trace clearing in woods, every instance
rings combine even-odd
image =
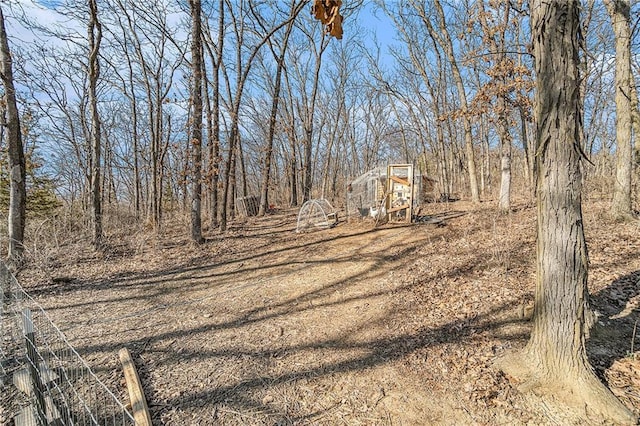
[[[388,225],[374,229],[371,223],[341,223],[333,229],[296,235],[295,210],[232,224],[227,235],[211,234],[206,245],[196,247],[186,239],[185,224],[175,224],[157,238],[144,234],[113,236],[110,248],[100,255],[79,244],[50,256],[43,267],[21,273],[20,280],[108,384],[123,396],[117,351],[128,346],[136,360],[155,424],[178,425],[394,424],[548,424],[556,421],[580,423],[580,419],[561,418],[549,398],[538,400],[520,393],[516,385],[491,366],[497,356],[526,344],[530,324],[521,313],[532,298],[535,273],[535,209],[524,205],[507,215],[500,215],[494,207],[457,203],[430,206],[427,213],[445,220],[436,224]],[[603,220],[605,205],[591,204],[584,212],[591,259],[590,288],[601,316],[589,344],[592,365],[622,400],[637,413],[640,407],[640,363],[632,352],[632,337],[640,295],[640,234],[637,223],[619,224]]]

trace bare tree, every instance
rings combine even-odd
[[[632,217],[631,190],[632,166],[632,108],[631,47],[630,6],[630,0],[606,0],[605,3],[611,19],[615,36],[616,54],[615,86],[616,120],[616,172],[612,205],[612,213],[619,218],[627,218]]]
[[[131,155],[129,158],[132,164],[132,178],[133,200],[136,217],[139,219],[143,204],[142,189],[142,183],[140,161],[140,134],[139,130],[140,114],[139,100],[137,94],[136,79],[137,75],[134,63],[134,58],[135,54],[132,54],[132,43],[131,38],[127,33],[129,27],[127,23],[124,6],[120,3],[116,7],[114,15],[118,25],[114,26],[120,33],[120,37],[113,36],[114,42],[118,47],[120,53],[117,59],[124,61],[124,66],[122,70],[118,63],[108,63],[112,69],[113,75],[120,80],[114,83],[122,93],[128,101],[130,114],[131,126],[128,136],[131,142]]]
[[[500,161],[501,183],[499,197],[499,207],[502,212],[509,212],[511,204],[511,179],[512,143],[509,128],[508,88],[507,81],[513,73],[514,64],[506,55],[506,33],[510,19],[510,2],[501,2],[496,6],[502,9],[497,11],[498,22],[494,22],[493,13],[489,14],[485,8],[484,1],[478,2],[479,11],[478,15],[484,34],[483,40],[488,42],[490,52],[493,57],[494,64],[490,74],[494,80],[491,86],[495,94],[496,102],[495,109],[497,130],[500,142],[501,163]]]
[[[86,116],[87,92],[86,53],[72,45],[45,48],[44,52],[28,52],[28,58],[32,68],[28,75],[35,106],[43,117],[46,124],[40,124],[40,130],[44,136],[56,141],[57,145],[51,159],[58,174],[65,177],[66,186],[71,192],[71,200],[78,200],[83,210],[90,210],[91,166],[91,148]]]
[[[5,17],[0,6],[0,76],[4,89],[5,116],[3,125],[7,128],[6,136],[7,140],[10,177],[10,195],[8,221],[9,238],[8,249],[8,262],[13,267],[17,267],[22,263],[24,248],[24,234],[26,215],[26,168],[19,113],[17,105],[16,92],[14,85],[12,59],[5,27]]]
[[[538,386],[549,391],[575,409],[590,416],[598,416],[598,422],[611,422],[615,424],[636,424],[636,418],[596,377],[589,363],[585,348],[589,312],[587,281],[588,262],[581,207],[582,178],[580,161],[582,156],[581,143],[582,108],[579,91],[580,84],[578,47],[580,38],[579,0],[551,1],[537,0],[532,3],[532,35],[537,81],[536,85],[537,191],[538,226],[537,231],[537,272],[533,328],[529,342],[521,354],[505,358],[502,364],[509,375],[527,380],[532,387]]]
[[[397,75],[401,81],[392,85],[385,81],[380,83],[387,93],[403,103],[406,111],[411,119],[411,123],[407,124],[421,139],[428,138],[434,154],[441,195],[448,196],[453,190],[450,178],[453,161],[451,153],[456,150],[449,146],[456,142],[451,140],[449,145],[445,140],[444,121],[448,118],[444,110],[451,107],[447,102],[446,96],[448,71],[442,57],[442,52],[434,38],[427,35],[417,27],[408,14],[397,13],[387,8],[387,4],[381,3],[394,23],[401,38],[404,42],[407,53],[403,51],[393,52],[395,58],[401,73]],[[390,102],[396,116],[400,117],[394,104],[394,100],[390,98]],[[405,95],[400,93],[400,85],[407,87]],[[435,136],[429,135],[435,128]],[[426,94],[430,94],[430,98],[426,98]],[[432,114],[426,114],[430,109]]]
[[[273,35],[281,28],[287,25],[295,17],[289,17],[285,21],[277,23],[262,34],[258,34],[250,47],[244,44],[249,43],[246,39],[248,30],[246,19],[246,8],[254,7],[251,0],[247,1],[241,1],[236,11],[231,8],[229,13],[236,40],[236,52],[235,75],[232,80],[225,72],[225,76],[229,101],[230,128],[229,130],[227,158],[225,164],[223,190],[220,219],[220,229],[225,232],[227,225],[227,203],[231,204],[229,198],[233,196],[236,165],[238,159],[243,160],[239,144],[240,134],[240,109],[242,105],[242,100],[248,77],[256,57],[261,49]],[[231,80],[235,81],[235,89],[232,94],[231,85]]]
[[[262,172],[260,202],[258,215],[265,215],[268,204],[268,189],[269,189],[274,140],[276,125],[276,120],[278,112],[282,82],[282,75],[285,64],[285,57],[290,36],[294,26],[295,18],[302,9],[306,1],[299,1],[293,0],[291,4],[290,16],[289,22],[286,27],[285,32],[280,45],[280,50],[277,54],[274,49],[273,43],[270,39],[268,43],[277,62],[276,74],[274,78],[274,85],[271,109],[269,117],[269,128],[267,138],[264,149],[264,167]],[[260,22],[259,17],[255,17]],[[264,25],[261,25],[264,31]]]
[[[287,124],[285,132],[288,143],[288,147],[283,149],[286,157],[284,161],[286,164],[285,169],[287,174],[290,197],[289,198],[289,204],[292,208],[298,205],[298,180],[297,171],[299,162],[298,161],[299,150],[298,149],[299,140],[293,124],[295,122],[296,114],[293,85],[290,77],[290,73],[285,69],[284,75],[286,91],[285,91],[283,113],[284,120]]]
[[[206,40],[205,47],[212,66],[212,74],[211,81],[207,80],[207,86],[205,92],[207,123],[208,171],[208,179],[210,203],[209,208],[209,215],[210,225],[215,228],[218,224],[218,187],[220,160],[220,70],[222,63],[222,55],[224,44],[225,22],[224,13],[224,0],[219,0],[218,7],[218,17],[217,40],[212,40],[210,30],[205,31],[204,35]],[[209,85],[212,91],[209,97]]]
[[[165,182],[167,153],[171,136],[167,108],[174,85],[176,70],[182,65],[185,52],[175,35],[179,28],[169,28],[168,19],[169,11],[166,4],[157,0],[132,1],[128,0],[113,0],[114,14],[123,32],[120,36],[131,51],[126,52],[126,58],[134,73],[136,87],[132,89],[136,105],[147,109],[135,118],[145,130],[139,134],[149,141],[141,158],[146,161],[147,181],[147,217],[156,230],[161,226],[162,218],[163,186]]]
[[[199,244],[203,243],[202,228],[201,206],[202,190],[202,126],[203,112],[202,89],[203,52],[202,43],[202,8],[200,0],[189,0],[192,24],[191,37],[191,67],[192,73],[191,106],[192,110],[191,125],[191,143],[193,147],[192,156],[192,166],[191,213],[191,235],[193,240]]]
[[[480,201],[475,160],[471,121],[469,114],[467,97],[464,83],[455,54],[455,51],[451,37],[448,30],[444,11],[439,0],[434,0],[433,4],[435,9],[438,28],[434,28],[428,16],[424,13],[424,9],[419,9],[423,20],[430,34],[443,49],[450,63],[459,99],[461,111],[461,118],[464,126],[465,148],[471,197],[473,202],[478,202]]]
[[[318,90],[321,76],[322,58],[329,44],[330,38],[323,36],[318,47],[315,43],[314,35],[306,34],[313,46],[312,49],[315,62],[313,73],[311,77],[311,94],[304,90],[301,91],[302,97],[302,103],[299,104],[300,111],[299,114],[302,118],[304,135],[303,140],[303,148],[304,146],[302,161],[304,172],[302,182],[303,201],[308,201],[311,197],[313,174],[312,156],[314,131],[314,121],[316,106],[318,98]]]
[[[91,123],[91,128],[90,132],[91,136],[92,153],[91,164],[91,188],[93,231],[93,243],[94,247],[99,248],[102,244],[103,237],[102,222],[101,164],[101,134],[100,119],[98,111],[97,90],[98,79],[100,78],[100,70],[99,57],[100,45],[102,38],[102,29],[100,21],[98,19],[98,10],[96,0],[89,0],[89,6],[88,39],[89,45],[88,78],[89,88],[88,93],[89,99],[89,108]]]

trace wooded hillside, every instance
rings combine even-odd
[[[340,206],[350,180],[379,165],[394,162],[412,163],[437,182],[436,193],[495,202],[508,212],[512,193],[532,197],[534,176],[533,65],[529,9],[527,2],[343,2],[342,7],[344,37],[340,40],[323,33],[323,25],[311,15],[311,1],[212,1],[190,7],[170,1],[97,1],[93,19],[85,2],[25,2],[3,5],[12,49],[25,144],[42,159],[41,171],[51,178],[68,214],[92,221],[91,205],[108,214],[123,214],[159,230],[167,213],[191,211],[193,198],[199,196],[204,228],[224,226],[235,213],[236,197],[259,196],[261,214],[273,206],[296,206],[311,198],[326,198]],[[585,169],[587,190],[609,198],[620,166],[616,162],[616,60],[626,48],[631,80],[625,95],[637,134],[638,114],[636,78],[640,69],[638,58],[637,4],[630,13],[630,44],[618,45],[606,4],[588,1],[582,9],[580,51],[584,121],[582,149],[591,163]],[[201,9],[201,43],[193,44],[193,12]],[[194,137],[195,125],[203,129],[201,137]],[[637,171],[637,149],[630,160]],[[193,107],[202,103],[202,113]]]
[[[637,424],[636,334],[638,281],[637,244],[640,150],[639,146],[640,4],[627,0],[394,1],[280,0],[147,0],[23,1],[3,4],[0,13],[0,73],[3,94],[0,169],[0,212],[6,214],[7,262],[70,330],[98,324],[95,336],[86,330],[74,337],[90,359],[133,344],[133,355],[153,360],[140,378],[158,400],[150,405],[156,422],[211,424],[221,423],[334,424],[338,419],[365,424],[486,423]],[[608,277],[590,276],[590,239],[595,236],[598,262]],[[129,311],[159,313],[154,326],[131,324]],[[189,377],[173,378],[164,361]],[[440,364],[440,375],[425,370]],[[468,400],[452,398],[464,391]]]

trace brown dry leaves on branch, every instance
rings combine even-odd
[[[48,269],[25,272],[20,278],[80,351],[112,386],[120,386],[117,351],[126,345],[136,358],[155,424],[281,424],[547,424],[544,409],[523,396],[492,365],[496,358],[525,344],[531,324],[520,314],[531,298],[534,284],[535,210],[523,204],[507,216],[486,204],[479,208],[462,202],[429,205],[423,213],[444,219],[440,224],[390,225],[374,230],[372,223],[340,223],[335,229],[295,235],[295,210],[233,224],[225,236],[210,231],[207,244],[197,247],[184,238],[187,222],[168,228],[159,239],[140,232],[133,237],[113,236],[110,250],[99,254],[80,244],[58,254]],[[638,412],[638,368],[630,346],[637,314],[640,239],[637,225],[605,222],[602,205],[585,206],[586,231],[591,259],[590,288],[601,317],[588,345],[594,367],[626,404]]]

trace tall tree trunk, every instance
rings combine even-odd
[[[194,242],[200,244],[204,242],[202,234],[202,220],[201,216],[202,206],[202,125],[203,113],[202,90],[203,51],[202,46],[202,22],[201,15],[202,9],[200,0],[189,0],[192,24],[191,37],[191,46],[192,92],[191,96],[192,106],[191,141],[193,146],[192,157],[192,167],[193,169],[191,193],[191,236]]]
[[[91,179],[92,214],[93,226],[93,244],[95,248],[100,248],[103,242],[101,190],[101,125],[98,111],[97,98],[97,83],[100,76],[99,52],[102,35],[101,25],[98,19],[98,12],[96,0],[89,0],[90,15],[88,27],[89,55],[88,73],[89,91],[89,108],[91,123],[92,166]]]
[[[134,73],[131,61],[127,56],[128,71],[129,83],[131,88],[130,103],[132,118],[132,138],[133,160],[134,188],[134,205],[136,217],[139,219],[142,205],[141,194],[142,194],[139,158],[140,154],[139,144],[138,121],[138,110],[137,99],[135,91],[135,86]]]
[[[166,131],[166,135],[162,141],[161,150],[159,158],[159,165],[158,186],[159,190],[157,203],[158,207],[157,215],[158,225],[160,224],[163,218],[163,211],[164,195],[165,171],[165,159],[172,136],[172,114],[167,114],[164,119]]]
[[[264,166],[261,178],[261,191],[258,215],[263,216],[266,212],[268,204],[268,191],[269,187],[271,170],[276,123],[282,84],[282,77],[286,53],[295,18],[300,12],[305,2],[301,1],[292,0],[291,4],[290,19],[285,32],[280,49],[279,57],[276,58],[277,64],[276,74],[274,84],[274,90],[269,120],[269,126],[264,156]]]
[[[631,82],[631,40],[630,17],[630,0],[607,0],[605,3],[612,21],[616,44],[615,98],[616,106],[616,178],[614,184],[614,191],[612,203],[612,213],[618,218],[622,219],[632,217],[631,191],[632,171],[632,143]]]
[[[303,180],[303,203],[311,199],[313,170],[312,165],[313,128],[313,124],[309,123],[305,129],[304,148],[304,154],[303,167],[304,171]]]
[[[286,39],[283,43],[284,45],[281,49],[280,55],[277,59],[277,69],[275,79],[275,84],[271,110],[269,120],[269,126],[264,156],[264,167],[262,171],[261,183],[260,206],[259,204],[258,216],[264,216],[267,210],[268,202],[268,192],[270,180],[272,158],[273,156],[273,145],[275,134],[276,121],[280,94],[282,70],[284,66],[284,56],[286,52],[286,44],[288,40],[288,36],[289,32],[287,32]]]
[[[432,108],[436,119],[434,124],[436,128],[436,146],[434,151],[438,153],[437,158],[437,167],[440,171],[439,175],[439,179],[441,183],[441,190],[439,194],[442,198],[443,194],[447,199],[451,196],[452,189],[452,185],[447,158],[449,157],[447,153],[447,147],[445,141],[443,125],[439,117],[443,116],[440,109],[440,103],[444,93],[442,82],[442,78],[439,79],[439,83],[435,91],[432,84],[428,81],[428,77],[425,81],[433,99]],[[437,55],[438,69],[441,76],[443,71],[439,54]]]
[[[4,88],[4,99],[6,111],[5,124],[7,131],[6,135],[7,139],[10,180],[10,196],[8,218],[8,231],[9,235],[8,250],[8,264],[14,268],[20,266],[23,260],[24,244],[24,233],[26,217],[26,167],[19,113],[17,106],[16,93],[13,80],[12,59],[5,27],[5,21],[2,9],[0,6],[0,75]]]
[[[313,80],[313,88],[306,107],[305,115],[303,124],[304,132],[304,139],[303,166],[304,172],[302,184],[303,202],[310,200],[312,191],[313,181],[312,153],[313,145],[314,124],[315,110],[323,54],[328,45],[328,40],[323,36],[319,50],[316,56],[316,63]]]
[[[582,224],[581,197],[582,190],[580,132],[582,122],[579,89],[580,85],[578,48],[580,37],[579,14],[579,0],[532,1],[532,36],[537,80],[535,110],[537,152],[536,156],[537,178],[537,269],[535,303],[532,334],[521,356],[503,360],[502,366],[513,377],[527,379],[532,387],[539,386],[554,393],[554,397],[583,416],[597,416],[596,423],[635,424],[635,418],[596,377],[589,363],[585,348],[585,337],[588,329],[587,250]]]
[[[506,125],[506,116],[499,119],[498,132],[500,135],[501,170],[501,182],[499,200],[499,208],[502,213],[509,213],[511,206],[511,176],[512,170],[511,166],[512,148],[511,138]],[[498,103],[498,109],[507,107],[504,102],[499,100]]]
[[[297,160],[298,154],[298,145],[295,130],[290,125],[287,132],[291,150],[290,149],[288,163],[290,174],[290,178],[289,182],[290,186],[290,199],[289,206],[294,207],[298,206],[298,171],[297,173],[298,164]],[[294,117],[292,113],[290,117]]]
[[[220,230],[224,232],[227,228],[227,220],[228,216],[233,217],[234,213],[236,186],[236,166],[239,125],[238,118],[236,112],[232,112],[233,116],[232,119],[231,130],[229,134],[229,138],[227,158],[225,165],[223,191],[221,204]]]
[[[247,176],[245,159],[244,152],[243,141],[240,137],[240,134],[238,134],[237,152],[239,161],[240,171],[240,175],[242,187],[241,197],[248,197],[248,191]],[[235,213],[235,204],[234,204],[232,211]],[[236,201],[233,199],[233,204]],[[239,198],[238,195],[236,198]]]
[[[237,182],[237,175],[238,177],[237,167],[239,151],[238,146],[240,142],[238,133],[235,137],[236,141],[236,147],[234,151],[233,155],[231,159],[230,174],[230,196],[228,202],[229,216],[233,219],[235,216],[235,199],[238,193]]]
[[[134,185],[134,202],[136,218],[139,219],[142,201],[141,198],[141,182],[139,160],[139,151],[138,130],[137,132],[138,123],[137,104],[135,100],[135,96],[133,96],[131,101],[132,123],[132,135],[133,163]]]
[[[534,174],[532,171],[532,163],[530,150],[529,143],[529,133],[527,129],[527,117],[523,106],[521,104],[518,108],[520,118],[521,130],[521,136],[524,154],[524,163],[525,161],[524,175],[529,194],[528,198],[532,199],[531,198],[534,193],[533,186],[534,188]]]
[[[217,42],[215,48],[216,52],[215,56],[210,42],[206,45],[213,68],[211,85],[212,87],[212,104],[209,102],[208,87],[206,91],[207,95],[208,148],[209,150],[209,162],[210,204],[209,219],[212,228],[218,226],[218,185],[220,165],[220,69],[222,62],[222,55],[224,43],[224,0],[219,0],[218,35]]]
[[[491,154],[489,140],[489,133],[488,126],[486,122],[486,117],[480,117],[480,133],[482,157],[481,164],[481,185],[480,187],[482,195],[487,196],[491,189]]]
[[[209,95],[208,84],[206,84],[203,91],[207,128],[208,168],[206,178],[209,200],[209,221],[211,229],[217,227],[217,199],[218,193],[217,189],[219,158],[219,118],[214,116],[214,108],[211,104],[211,96]],[[203,60],[203,76],[206,76],[206,70],[205,63]],[[214,130],[217,125],[218,131]]]
[[[158,79],[156,82],[154,103],[149,108],[153,108],[152,135],[152,145],[153,177],[153,222],[156,230],[160,230],[162,211],[162,194],[163,162],[160,160],[163,154],[162,150],[163,138],[163,115],[163,107],[161,93],[160,81]]]

